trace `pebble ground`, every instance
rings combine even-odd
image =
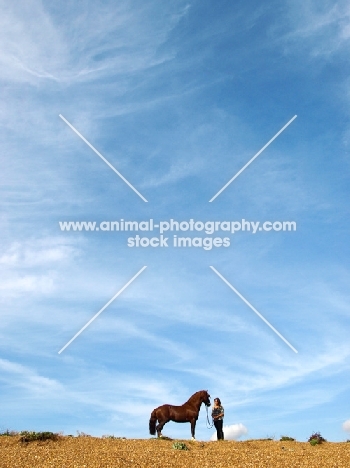
[[[61,437],[56,441],[20,443],[18,437],[9,437],[1,436],[0,441],[0,468],[120,468],[134,467],[171,468],[175,467],[182,468],[230,468],[234,467],[245,468],[275,468],[279,467],[294,468],[350,468],[350,443],[333,443],[329,442],[313,447],[309,443],[295,442],[262,441],[256,440],[246,441],[194,442],[183,440],[189,450],[175,450],[172,446],[174,441],[169,440],[149,439],[145,440],[137,439],[108,439],[89,437]]]

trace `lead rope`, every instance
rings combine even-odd
[[[207,429],[211,429],[212,428],[214,424],[213,422],[211,423],[210,424],[208,413],[208,406],[206,406],[207,419],[206,423],[207,427]]]

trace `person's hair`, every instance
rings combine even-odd
[[[215,398],[215,400],[217,400],[218,405],[222,406],[221,405],[221,401],[220,398]]]

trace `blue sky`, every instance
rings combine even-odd
[[[349,418],[349,204],[350,159],[349,90],[350,7],[346,1],[227,2],[200,1],[142,2],[83,1],[76,5],[30,0],[17,5],[1,2],[0,52],[2,177],[1,192],[1,296],[0,349],[1,429],[62,431],[147,438],[150,411],[164,403],[181,404],[196,390],[208,389],[212,396],[220,396],[225,408],[225,425],[247,428],[242,438],[288,435],[304,441],[315,430],[329,440],[345,440]],[[297,232],[234,233],[227,248],[128,248],[126,232],[60,232],[59,221],[150,220],[209,221],[296,221]],[[57,351],[145,264],[147,269],[60,355]],[[212,272],[211,264],[299,351],[296,355]],[[149,200],[145,204],[59,117],[60,113],[80,132]],[[298,118],[212,203],[208,201],[295,114]],[[172,437],[190,437],[189,427],[169,422],[163,433]],[[197,438],[208,441],[213,433],[206,428],[204,407],[197,425]]]

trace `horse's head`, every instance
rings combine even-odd
[[[210,397],[210,395],[207,390],[203,390],[203,402],[207,407],[211,406]]]

